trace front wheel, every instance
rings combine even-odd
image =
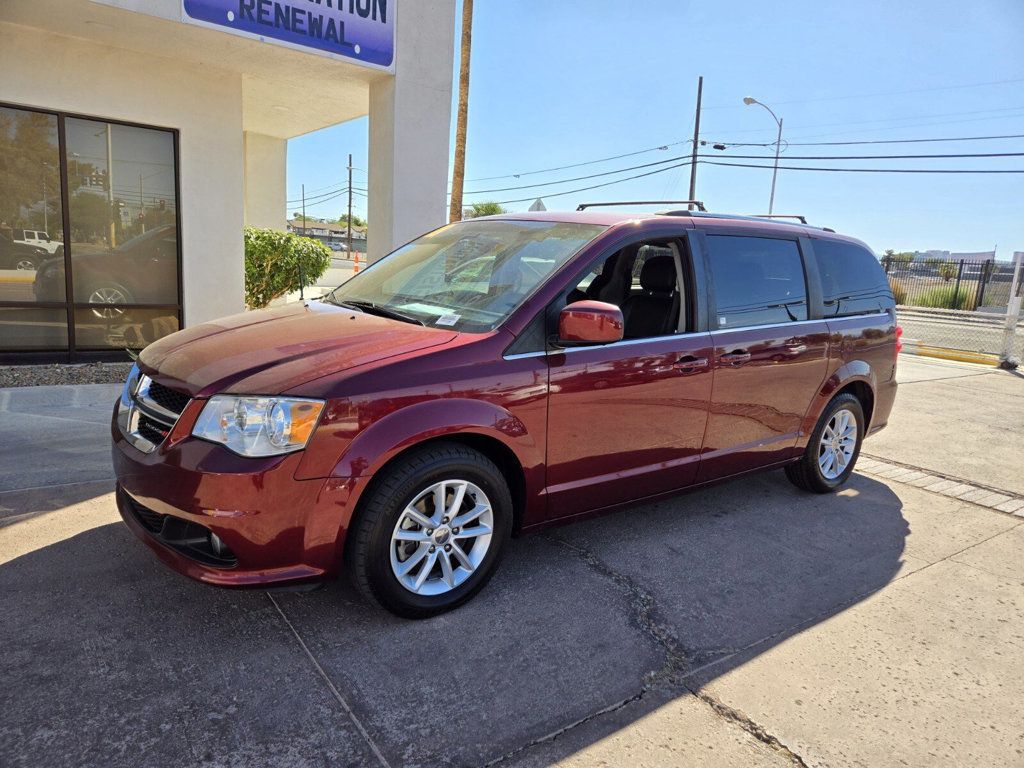
[[[795,485],[804,490],[819,493],[829,493],[843,485],[852,473],[861,448],[865,426],[863,409],[859,400],[851,394],[845,393],[834,398],[825,409],[811,436],[803,456],[798,462],[785,467],[786,476]]]
[[[410,454],[387,468],[368,491],[368,498],[350,529],[345,561],[351,580],[365,597],[398,615],[409,618],[425,618],[459,606],[480,591],[497,568],[512,528],[512,500],[506,481],[494,463],[476,451],[458,444],[444,442]]]

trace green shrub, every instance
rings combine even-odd
[[[271,301],[299,289],[299,264],[301,258],[304,285],[311,285],[322,276],[330,264],[331,256],[330,250],[319,241],[272,229],[245,227],[244,232],[245,256],[245,293],[247,306],[251,309],[265,308]]]
[[[973,292],[961,286],[958,295],[954,296],[956,290],[956,286],[941,286],[925,292],[915,303],[916,306],[965,310],[975,310]]]
[[[958,264],[947,262],[941,264],[938,269],[938,273],[942,277],[944,281],[948,282],[957,276],[958,272]]]
[[[896,279],[890,276],[889,282],[896,304],[901,305],[905,304],[907,297],[907,289]]]

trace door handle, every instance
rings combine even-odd
[[[721,355],[720,360],[725,363],[734,366],[739,366],[751,361],[751,353],[744,350],[733,350],[735,351]]]
[[[700,369],[708,367],[709,363],[708,358],[699,358],[688,355],[678,360],[674,365],[675,370],[685,374],[697,372]]]

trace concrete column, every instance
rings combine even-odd
[[[286,178],[287,140],[248,131],[244,134],[244,186],[245,190],[244,209],[245,224],[250,226],[286,230]]]
[[[368,260],[372,262],[409,240],[446,222],[454,51],[455,0],[418,0],[414,3],[403,3],[396,14],[396,75],[374,81],[370,87],[369,153]]]

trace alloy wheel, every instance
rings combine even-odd
[[[448,479],[433,484],[420,492],[403,510],[394,529],[390,544],[390,560],[393,574],[405,589],[418,595],[429,596],[441,595],[455,589],[469,579],[483,561],[490,547],[494,523],[494,513],[487,495],[475,484],[459,479]]]
[[[88,298],[88,304],[110,304],[112,305],[129,303],[125,293],[118,288],[110,286],[111,287],[99,287],[92,291]],[[124,313],[124,309],[111,308],[95,308],[91,311],[96,317],[109,319],[119,317]]]
[[[858,427],[855,415],[844,407],[834,413],[822,433],[819,443],[818,464],[824,479],[835,480],[844,472],[852,460],[856,448]]]

